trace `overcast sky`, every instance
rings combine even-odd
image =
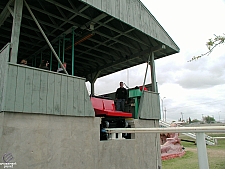
[[[158,85],[158,90],[163,101],[166,110],[167,121],[177,120],[182,117],[181,112],[183,113],[184,120],[188,118],[201,120],[202,116],[214,116],[215,119],[225,122],[225,45],[222,45],[214,50],[214,52],[208,56],[205,56],[197,61],[191,62],[186,62],[194,56],[207,52],[206,42],[207,42],[209,38],[213,38],[214,34],[219,35],[223,35],[225,32],[225,0],[171,0],[141,0],[151,13],[166,31],[178,46],[181,52],[155,61],[156,67],[156,78]],[[142,64],[98,79],[95,84],[95,93],[100,94],[114,92],[119,85],[119,81],[123,81],[130,87],[134,87],[138,85],[142,85],[146,68],[146,64]],[[150,78],[150,74],[148,74],[146,84],[151,83]],[[89,84],[88,89],[90,90]]]

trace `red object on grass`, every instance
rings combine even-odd
[[[132,117],[132,113],[124,112],[120,111],[116,111],[115,107],[114,100],[110,100],[101,98],[91,97],[91,101],[95,112],[95,116],[99,116],[116,117],[127,117],[131,118]]]

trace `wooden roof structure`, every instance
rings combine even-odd
[[[67,62],[67,70],[70,75],[73,70],[75,75],[86,78],[88,80],[95,79],[92,77],[100,77],[137,65],[147,62],[150,53],[154,51],[154,59],[158,59],[179,52],[179,48],[172,39],[155,18],[143,4],[140,0],[57,0],[27,0],[27,3],[61,60]],[[37,67],[43,58],[50,61],[51,51],[25,5],[23,5],[23,12],[20,32],[19,47],[17,62],[25,58],[27,59],[29,64]],[[14,5],[14,0],[0,0],[0,28],[0,49],[7,43],[11,41]],[[53,56],[52,63],[52,70],[56,70],[58,66],[58,61]],[[74,61],[74,67],[71,65]]]

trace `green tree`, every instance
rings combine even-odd
[[[215,37],[213,39],[209,39],[209,40],[206,44],[206,45],[208,49],[209,50],[205,53],[198,56],[191,57],[193,58],[187,62],[190,62],[196,60],[197,60],[203,56],[208,55],[211,53],[212,53],[213,49],[219,45],[224,44],[225,40],[225,34],[222,35],[224,36],[220,36],[214,35]]]
[[[205,116],[204,118],[203,116],[203,120],[207,123],[214,123],[215,121],[214,117],[209,116]]]
[[[193,119],[191,122],[194,123],[199,122],[201,121],[197,119]]]

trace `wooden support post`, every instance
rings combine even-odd
[[[18,50],[19,42],[20,31],[22,16],[23,4],[23,0],[16,0],[14,4],[14,10],[13,23],[12,27],[11,42],[11,49],[10,62],[15,63],[17,63]]]
[[[156,82],[155,67],[154,56],[154,52],[152,52],[151,55],[150,63],[151,67],[151,75],[152,89],[153,92],[159,92],[157,91]]]

